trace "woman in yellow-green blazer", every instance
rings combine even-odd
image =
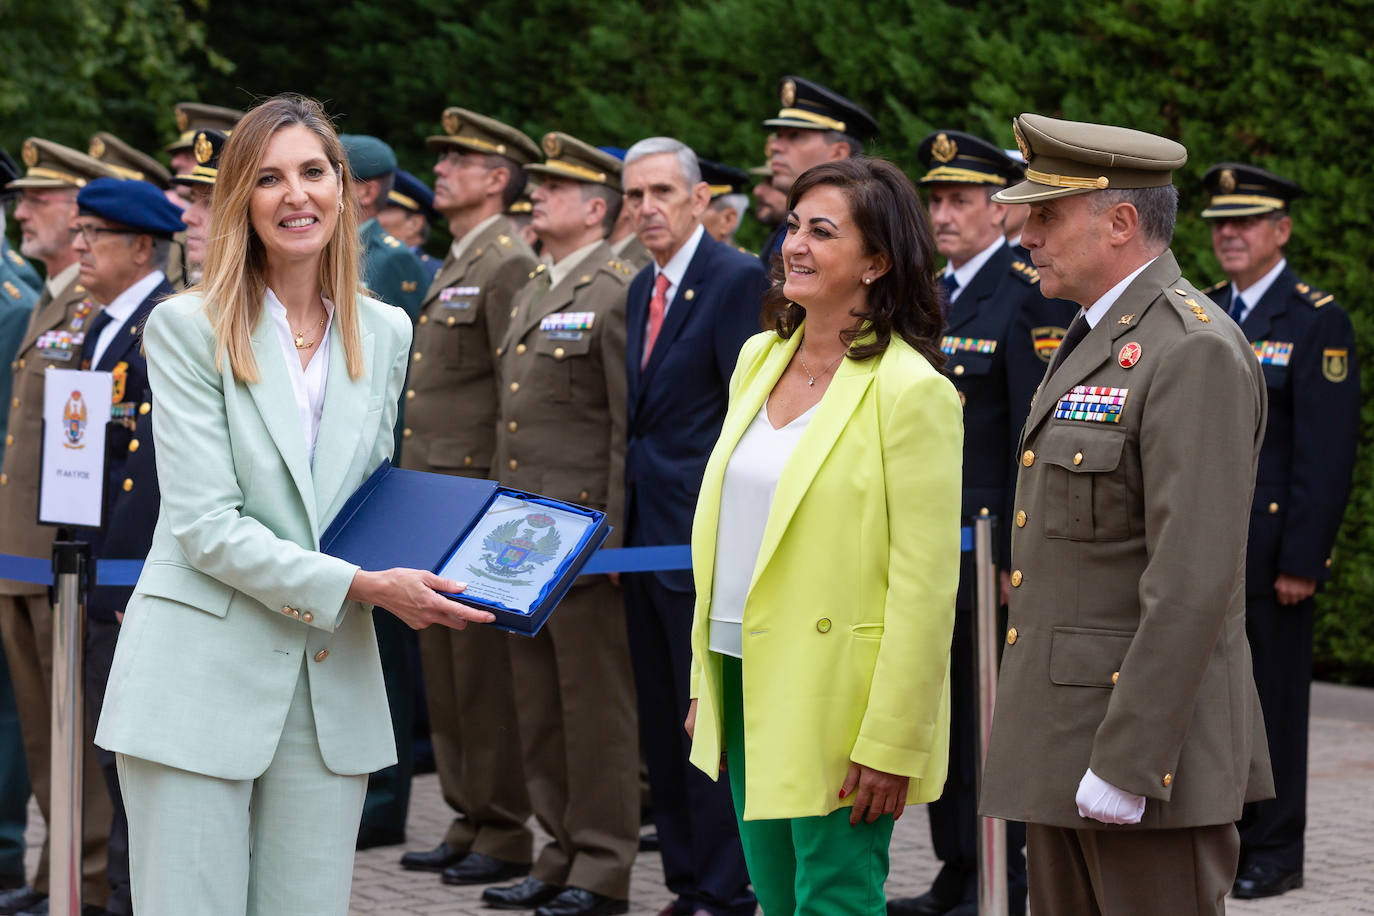
[[[898,169],[882,160],[850,159],[818,166],[802,174],[791,190],[777,305],[765,305],[776,327],[746,342],[732,381],[729,410],[702,484],[691,540],[696,587],[691,694],[692,763],[714,777],[723,763],[728,772],[751,878],[764,913],[820,912],[883,914],[888,841],[904,805],[938,797],[947,767],[950,638],[958,573],[962,421],[957,392],[940,373],[940,314],[931,231],[915,190]]]

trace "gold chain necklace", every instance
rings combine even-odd
[[[843,358],[848,351],[843,352],[828,366],[823,369],[821,373],[813,375],[806,363],[802,350],[804,346],[804,338],[798,345],[797,355],[804,372],[808,375],[808,386],[813,388],[817,378],[825,375],[833,370]]]
[[[305,331],[301,330],[296,330],[294,338],[294,345],[298,350],[302,350],[311,348],[316,345],[316,340],[305,341]],[[312,330],[316,331],[324,326],[328,315],[327,310]]]

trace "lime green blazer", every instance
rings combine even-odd
[[[745,736],[746,820],[822,816],[853,801],[837,797],[851,761],[910,778],[909,803],[938,798],[946,775],[949,732],[949,654],[959,567],[962,413],[955,387],[912,348],[896,337],[880,356],[862,361],[844,359],[780,476],[744,609],[742,659]],[[704,476],[693,526],[692,553],[697,598],[692,633],[691,696],[699,701],[690,761],[713,779],[718,776],[722,729],[720,656],[708,651],[708,632],[722,483],[729,457],[788,364],[802,337],[800,330],[787,340],[767,331],[745,342],[732,380],[729,410]]]
[[[403,310],[360,296],[358,302],[364,373],[355,380],[348,375],[338,323],[333,323],[327,385],[313,466],[309,459],[282,347],[266,307],[250,338],[261,379],[252,385],[235,381],[227,360],[216,366],[214,332],[199,296],[185,295],[158,304],[143,329],[149,370],[161,505],[152,544],[121,628],[95,740],[104,749],[223,779],[254,779],[270,765],[304,663],[323,761],[341,776],[367,773],[396,762],[395,749],[370,608],[345,599],[358,567],[318,552],[320,535],[353,492],[392,450],[394,418],[406,370],[412,328]]]

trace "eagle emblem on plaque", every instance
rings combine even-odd
[[[561,539],[553,518],[540,513],[531,513],[520,519],[514,519],[496,526],[484,538],[481,566],[469,565],[469,571],[478,576],[512,585],[529,585],[533,583],[519,579],[556,556],[561,545]]]
[[[63,406],[63,418],[64,446],[73,449],[79,449],[84,448],[83,439],[87,424],[87,410],[86,405],[79,390],[74,390]]]

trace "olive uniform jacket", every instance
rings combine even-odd
[[[1185,279],[1168,250],[1146,267],[1061,365],[1041,383],[1022,436],[1013,532],[1010,611],[994,720],[982,786],[981,811],[988,816],[1080,829],[1108,827],[1077,815],[1075,793],[1086,768],[1125,791],[1147,797],[1142,824],[1126,829],[1175,828],[1230,823],[1240,816],[1243,802],[1273,796],[1267,749],[1245,628],[1244,572],[1250,500],[1267,411],[1259,363],[1236,326]]]
[[[623,530],[627,389],[625,366],[626,292],[632,273],[604,242],[588,254],[556,287],[549,289],[549,270],[541,264],[515,299],[514,314],[500,350],[501,422],[497,432],[497,461],[493,473],[504,485],[604,510],[614,529],[604,546],[619,547]]]
[[[952,383],[895,335],[883,354],[860,362],[845,358],[781,473],[743,612],[743,683],[747,786],[745,820],[822,816],[854,801],[837,797],[851,761],[910,778],[908,802],[923,803],[938,797],[945,782],[949,739],[949,656],[959,564],[962,417]],[[691,537],[696,592],[689,696],[699,700],[690,762],[717,780],[722,743],[721,657],[709,651],[709,619],[723,480],[732,453],[789,363],[804,333],[799,329],[786,341],[773,331],[753,336],[743,346],[730,386],[730,407],[703,479]]]
[[[426,294],[416,326],[402,437],[402,466],[410,469],[480,478],[496,475],[492,465],[497,422],[496,355],[509,322],[512,301],[536,265],[536,257],[502,215],[478,234],[460,259],[450,252]]]
[[[214,331],[198,294],[158,304],[144,328],[144,339],[155,406],[152,411],[162,503],[150,550],[121,627],[95,743],[108,750],[213,777],[238,780],[259,777],[271,763],[299,677],[307,676],[323,764],[339,775],[365,774],[397,762],[370,607],[345,600],[358,566],[318,552],[320,534],[359,485],[391,452],[394,417],[412,331],[403,311],[360,295],[357,301],[364,372],[355,380],[348,375],[339,324],[332,323],[327,383],[314,460],[310,461],[280,340],[265,306],[251,338],[261,380],[250,385],[235,381],[227,358],[217,367]]]
[[[72,264],[70,279],[51,296],[45,287],[30,317],[27,330],[13,360],[13,388],[8,406],[7,444],[0,473],[0,553],[41,558],[50,557],[57,528],[37,524],[45,373],[47,368],[79,369],[85,331],[96,312]],[[0,595],[31,595],[45,593],[47,586],[0,579]]]

